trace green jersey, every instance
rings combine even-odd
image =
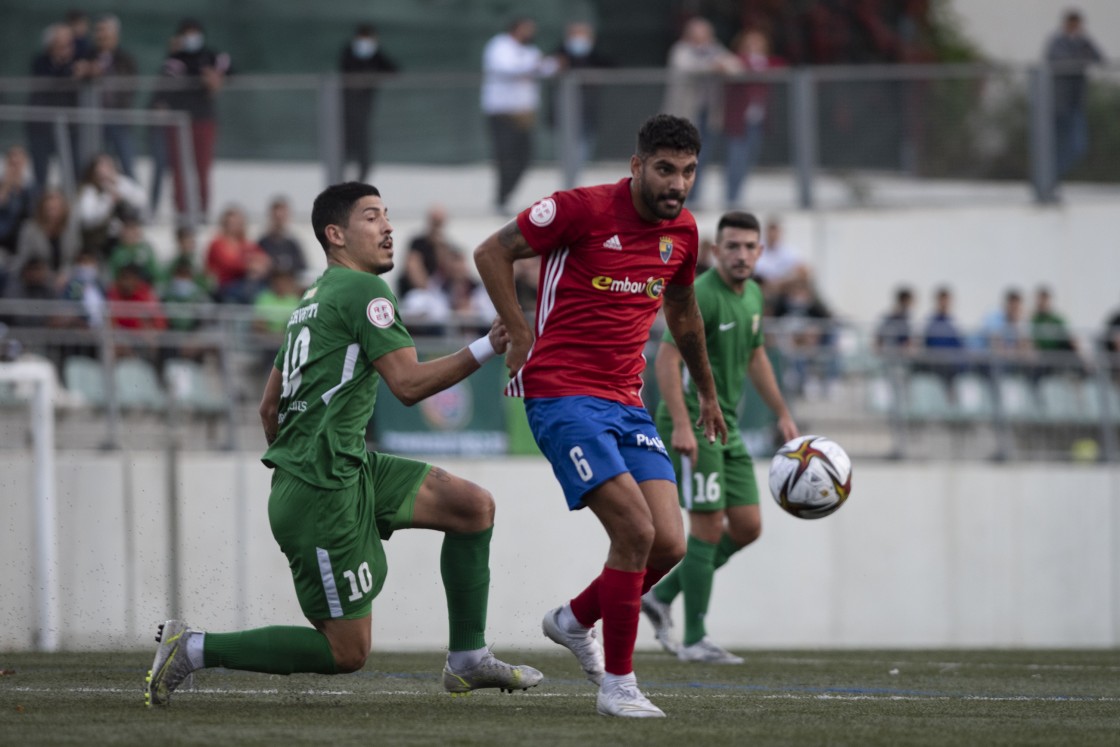
[[[737,408],[744,390],[747,366],[754,350],[764,344],[761,324],[763,305],[761,290],[756,282],[748,279],[741,294],[734,291],[723,280],[713,267],[697,277],[694,284],[695,293],[705,329],[707,352],[716,387],[718,401],[728,426],[733,428],[738,421]],[[685,401],[693,423],[699,416],[699,403],[697,390],[685,367],[683,374]],[[658,407],[658,417],[668,417],[667,407],[663,401]],[[663,342],[676,344],[667,328],[663,336]]]
[[[374,409],[379,377],[371,362],[394,350],[413,346],[412,338],[400,321],[395,298],[385,281],[375,275],[333,265],[307,290],[286,323],[285,338],[274,364],[283,374],[277,435],[261,460],[269,467],[281,467],[307,483],[327,489],[353,485],[368,459],[365,441],[366,427]]]

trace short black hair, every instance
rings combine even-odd
[[[354,206],[361,198],[369,196],[380,196],[379,190],[372,185],[358,182],[345,182],[330,186],[318,195],[313,204],[311,220],[315,237],[326,252],[329,250],[329,243],[325,235],[325,228],[329,225],[347,225]]]
[[[177,29],[177,34],[182,34],[191,31],[203,32],[204,30],[202,23],[196,18],[187,17],[182,19],[179,23]]]
[[[730,211],[722,215],[717,225],[717,238],[726,227],[752,230],[761,233],[761,229],[760,222],[754,214],[743,211]]]
[[[378,35],[377,28],[371,23],[360,23],[355,30],[355,36],[362,37],[374,37]]]
[[[698,154],[702,148],[699,133],[695,126],[687,119],[666,114],[657,114],[646,120],[640,128],[637,138],[637,154],[641,157],[652,155],[661,149]]]

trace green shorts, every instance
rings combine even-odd
[[[387,540],[395,529],[410,527],[417,493],[432,465],[413,460],[371,452],[367,466],[360,472],[357,482],[344,488],[326,489],[309,484],[280,468],[274,469],[269,504],[269,519],[273,535],[288,559],[299,602],[306,617],[313,620],[360,618],[370,614],[372,602],[382,588],[388,568],[381,540]]]
[[[695,462],[684,459],[670,447],[669,451],[678,483],[678,492],[681,507],[689,511],[706,512],[725,510],[729,507],[758,504],[759,497],[752,459],[737,428],[731,428],[727,444],[709,444],[701,431],[697,432],[698,453]],[[668,418],[658,418],[656,424],[663,441],[668,446],[671,440],[672,424]]]

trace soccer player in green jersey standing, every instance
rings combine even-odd
[[[707,638],[704,621],[709,605],[714,573],[735,553],[758,538],[761,528],[759,497],[752,460],[738,432],[737,406],[743,393],[746,373],[765,403],[778,416],[777,427],[784,442],[799,434],[783,398],[765,350],[761,324],[763,309],[761,289],[750,277],[763,248],[758,219],[745,212],[728,212],[720,218],[713,253],[714,266],[696,279],[694,287],[704,324],[708,355],[717,388],[718,398],[729,433],[725,444],[697,437],[698,397],[694,384],[682,375],[681,357],[670,333],[666,331],[656,356],[655,371],[662,398],[655,421],[663,440],[669,442],[676,472],[680,502],[689,515],[689,534],[685,558],[642,598],[642,609],[654,626],[657,639],[666,650],[683,660],[719,663],[743,663],[740,659]],[[683,645],[673,638],[670,605],[679,593],[684,592],[685,631]]]
[[[409,406],[462,380],[509,344],[504,326],[496,320],[489,334],[454,354],[420,363],[412,339],[400,320],[395,297],[380,275],[393,267],[392,225],[378,189],[354,182],[331,186],[316,198],[312,213],[313,229],[327,256],[328,268],[305,294],[288,321],[285,339],[267,383],[260,408],[268,448],[261,461],[274,470],[268,511],[272,534],[288,558],[300,606],[313,627],[275,626],[230,633],[201,632],[175,619],[160,625],[159,644],[145,694],[149,705],[168,704],[171,692],[195,669],[217,667],[277,674],[353,672],[363,667],[371,647],[371,606],[387,575],[383,542],[398,528],[426,528],[445,532],[440,562],[449,615],[449,652],[443,674],[444,688],[454,694],[481,688],[526,689],[541,682],[542,673],[528,666],[512,666],[495,658],[484,641],[490,575],[489,549],[494,517],[493,497],[482,488],[426,463],[366,451],[364,433],[373,410],[380,376],[394,395]]]

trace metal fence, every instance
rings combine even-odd
[[[1043,66],[944,65],[808,67],[718,78],[727,102],[744,86],[765,89],[767,101],[759,169],[791,175],[790,204],[809,209],[826,201],[823,179],[838,183],[847,202],[875,204],[928,204],[931,200],[971,202],[1004,193],[975,187],[1019,184],[1030,189],[1011,193],[1048,203],[1058,198],[1055,85],[1067,72]],[[217,155],[226,158],[319,162],[326,182],[340,180],[344,161],[343,96],[347,90],[372,89],[377,94],[369,127],[377,162],[447,165],[484,162],[490,153],[485,124],[478,105],[479,74],[471,72],[397,74],[392,76],[292,75],[230,76],[216,101],[221,132]],[[576,185],[588,160],[617,161],[630,157],[635,129],[649,114],[662,110],[668,73],[660,69],[576,70],[541,82],[543,105],[536,126],[536,158],[559,168],[564,186]],[[1120,66],[1096,66],[1088,70],[1086,112],[1090,136],[1085,156],[1064,179],[1113,186],[1120,184],[1120,127],[1114,114],[1120,101]],[[155,91],[185,85],[165,78],[142,76],[73,85],[84,114],[63,107],[52,113],[55,120],[84,124],[79,164],[102,146],[95,112],[109,90],[131,90],[133,106],[145,110]],[[68,85],[25,78],[0,78],[0,104],[7,105],[0,121],[0,145],[23,141],[19,111],[29,94]],[[719,174],[727,155],[726,108],[705,118],[704,164]],[[135,116],[137,125],[158,124]]]
[[[1107,352],[1089,332],[1076,336],[1076,350],[1000,352],[975,344],[953,350],[878,346],[873,328],[836,321],[814,327],[803,320],[767,319],[769,352],[790,407],[802,431],[829,434],[860,459],[904,459],[1120,461],[1120,354]],[[81,303],[1,301],[0,351],[10,358],[20,355],[46,358],[55,364],[60,379],[57,438],[62,448],[160,448],[172,439],[178,448],[212,450],[264,447],[256,408],[281,337],[261,330],[251,307],[169,304],[161,312],[165,317],[197,320],[195,329],[174,331],[83,326]],[[773,414],[749,390],[740,414],[740,425],[753,455],[765,459],[776,446]],[[0,448],[22,447],[25,443],[27,394],[16,385],[0,383]],[[452,352],[476,337],[483,320],[461,318],[416,340],[421,355]],[[109,309],[109,318],[140,318],[153,312],[150,307],[118,303]],[[507,410],[510,453],[526,453],[515,412]],[[434,431],[469,428],[465,421],[439,417],[430,425]],[[643,395],[652,409],[660,399],[650,366]],[[381,417],[403,418],[403,408],[380,407]],[[442,438],[420,439],[427,444],[462,442],[449,432]],[[646,359],[654,360],[659,333],[655,327]],[[371,440],[394,424],[373,423]],[[489,378],[487,384],[500,389],[500,378]]]

